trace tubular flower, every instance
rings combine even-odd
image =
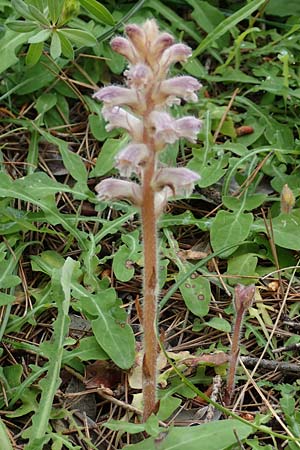
[[[138,175],[141,173],[142,167],[145,163],[149,154],[149,151],[146,145],[142,144],[133,144],[135,143],[129,145],[122,150],[118,153],[115,159],[116,162],[115,167],[120,171],[120,175],[128,178],[134,173]]]
[[[129,132],[134,140],[138,141],[142,140],[143,129],[143,125],[141,120],[134,115],[128,112],[124,109],[117,106],[112,107],[104,107],[102,110],[103,117],[109,122],[106,126],[106,130],[109,131],[116,128],[123,128]]]
[[[173,196],[179,195],[188,196],[192,193],[194,186],[195,182],[200,181],[200,176],[192,170],[185,168],[166,168],[162,169],[159,169],[154,180],[153,185],[158,192],[166,186],[170,188]]]
[[[106,201],[109,200],[121,200],[119,199],[127,200],[137,206],[140,206],[142,201],[141,188],[138,184],[134,183],[134,182],[116,179],[111,178],[107,178],[102,181],[97,185],[95,189],[97,193],[97,199]]]

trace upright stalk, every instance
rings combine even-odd
[[[227,376],[227,381],[225,397],[224,402],[226,406],[230,405],[234,389],[235,383],[235,375],[238,363],[238,359],[240,350],[239,343],[240,345],[240,336],[241,330],[243,323],[244,315],[248,309],[251,305],[254,296],[255,290],[255,285],[245,286],[238,284],[235,289],[234,298],[234,303],[236,315],[233,332],[230,356],[230,361],[229,368]]]
[[[142,185],[142,193],[143,201],[141,209],[144,256],[144,278],[143,293],[144,297],[143,316],[144,342],[143,377],[143,394],[144,402],[143,419],[146,420],[155,410],[156,399],[157,357],[156,317],[157,311],[158,276],[157,243],[157,227],[155,209],[155,193],[151,184],[155,170],[155,154],[148,161],[147,167],[145,168]]]
[[[174,38],[168,33],[160,32],[155,20],[148,20],[141,26],[130,24],[125,27],[127,38],[117,37],[111,41],[112,49],[126,58],[130,64],[124,73],[126,80],[126,87],[116,86],[106,86],[93,95],[104,103],[102,111],[103,116],[108,123],[106,127],[107,131],[117,128],[124,128],[131,137],[130,143],[117,154],[115,166],[122,177],[131,178],[133,173],[138,182],[114,178],[103,179],[96,187],[99,200],[125,199],[138,207],[141,212],[144,255],[144,274],[143,293],[144,297],[143,316],[144,346],[143,375],[144,421],[156,410],[157,348],[156,324],[158,285],[157,228],[157,219],[164,209],[170,197],[190,195],[200,175],[186,168],[157,168],[158,155],[170,144],[174,144],[180,137],[195,143],[202,123],[199,119],[193,116],[187,116],[176,119],[167,110],[174,104],[179,105],[181,100],[197,102],[196,91],[202,86],[197,80],[189,76],[168,77],[169,68],[173,63],[186,62],[193,52],[187,45],[174,43]]]

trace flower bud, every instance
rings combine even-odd
[[[254,297],[255,291],[255,285],[251,285],[245,286],[241,284],[239,284],[235,287],[234,302],[235,307],[237,315],[238,314],[242,314],[248,310],[252,303]]]
[[[135,24],[129,24],[125,27],[125,31],[128,37],[134,46],[139,55],[142,59],[146,56],[146,36],[144,30],[139,26]]]
[[[285,184],[282,190],[281,195],[280,203],[281,205],[281,212],[286,214],[290,214],[295,204],[295,197],[292,191],[289,187],[288,184]]]
[[[130,63],[134,64],[139,61],[138,60],[138,56],[132,43],[127,39],[119,36],[113,39],[112,40],[110,44],[113,51],[120,54],[126,58]]]

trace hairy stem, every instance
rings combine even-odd
[[[143,293],[144,297],[143,316],[144,342],[143,379],[143,389],[144,409],[143,418],[144,422],[155,410],[156,400],[157,357],[157,346],[156,325],[158,280],[157,269],[157,221],[155,211],[155,193],[151,185],[155,171],[155,156],[154,152],[148,162],[144,172],[143,183],[142,227],[144,251],[144,280]]]
[[[229,371],[228,371],[226,391],[225,398],[225,404],[226,406],[230,405],[231,400],[235,384],[235,375],[238,362],[240,334],[243,321],[243,311],[237,313],[236,318],[235,324],[233,332],[230,359]]]

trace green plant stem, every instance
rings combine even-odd
[[[156,398],[157,358],[157,345],[156,326],[157,304],[158,279],[157,272],[158,268],[157,259],[157,220],[155,212],[155,193],[152,187],[152,182],[155,171],[155,153],[153,151],[145,169],[143,179],[143,204],[141,209],[142,215],[142,227],[144,251],[144,278],[143,293],[144,297],[143,316],[144,342],[143,377],[143,395],[144,403],[143,418],[144,422],[155,410]]]

